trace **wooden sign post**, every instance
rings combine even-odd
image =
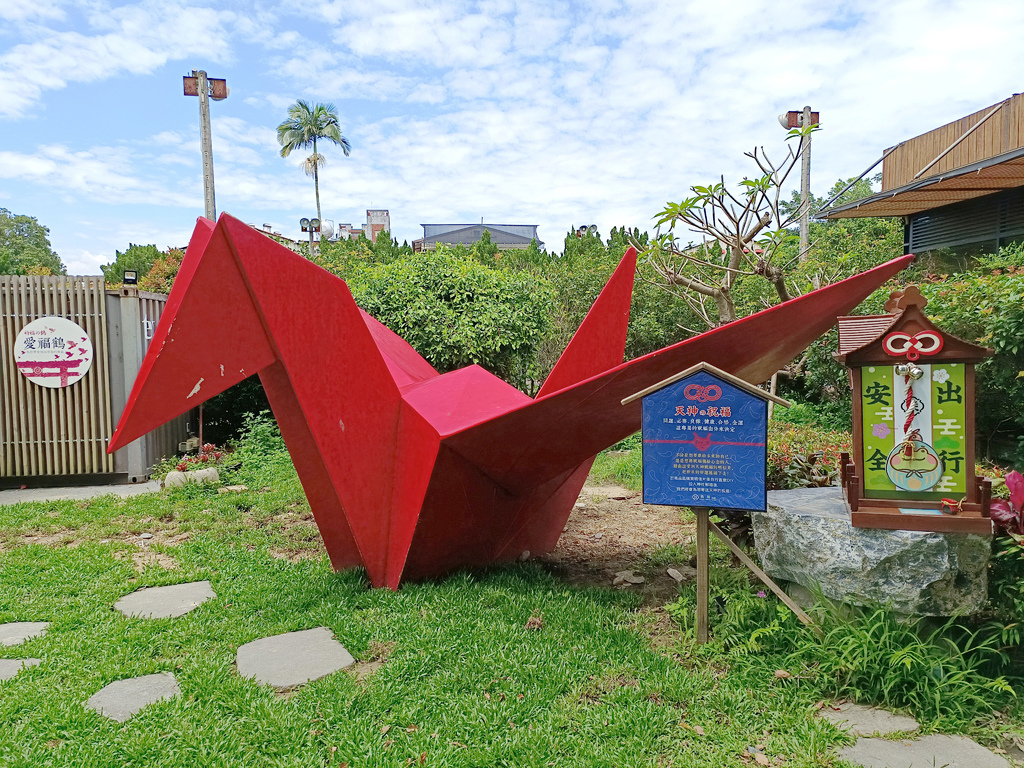
[[[809,626],[812,620],[709,518],[710,509],[766,510],[767,404],[769,400],[788,407],[790,403],[706,363],[701,363],[623,400],[623,404],[642,398],[643,462],[643,503],[691,507],[697,517],[697,641],[702,644],[708,640],[709,531],[713,533]]]

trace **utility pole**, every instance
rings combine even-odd
[[[800,220],[800,242],[799,261],[806,259],[809,248],[809,223],[811,147],[811,134],[807,133],[801,140],[806,142],[802,156],[801,186],[802,212]],[[811,124],[812,116],[811,106],[804,106],[801,118],[801,126],[805,128]]]
[[[184,76],[184,96],[199,96],[200,114],[201,148],[203,160],[203,168],[205,211],[205,218],[215,221],[216,215],[211,128],[210,127],[209,99],[222,100],[227,97],[229,90],[224,79],[209,78],[204,70],[192,70],[192,76]]]
[[[801,179],[801,212],[799,228],[799,260],[804,261],[807,257],[809,246],[809,227],[811,144],[812,134],[809,132],[801,137],[802,166]],[[812,111],[810,106],[805,106],[802,111],[791,111],[779,116],[779,121],[784,129],[805,128],[819,124],[820,114]]]

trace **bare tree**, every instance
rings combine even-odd
[[[788,146],[786,156],[778,163],[773,162],[761,147],[745,153],[757,166],[760,174],[754,179],[742,179],[735,193],[727,188],[723,176],[715,185],[690,187],[693,195],[678,203],[670,203],[658,214],[656,235],[644,252],[662,281],[660,285],[681,298],[711,327],[727,323],[737,319],[732,289],[743,276],[759,276],[772,284],[781,302],[792,298],[786,283],[787,269],[798,261],[801,253],[781,264],[777,263],[780,247],[796,237],[789,227],[801,217],[803,206],[788,210],[781,191],[789,175],[800,161],[805,141]],[[682,245],[676,228],[684,228],[701,237],[701,242]],[[791,130],[788,137],[801,139],[818,128],[810,126]]]

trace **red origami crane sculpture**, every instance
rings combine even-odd
[[[764,381],[910,261],[909,256],[629,362],[623,360],[636,259],[635,250],[627,252],[534,400],[476,365],[440,375],[408,343],[357,307],[345,282],[226,214],[216,224],[200,218],[109,450],[115,450],[255,373],[259,374],[335,569],[364,566],[373,585],[397,588],[402,580],[445,574],[455,568],[515,560],[525,551],[542,554],[555,546],[597,453],[641,428],[641,402],[622,405],[621,400],[703,360],[753,383]]]

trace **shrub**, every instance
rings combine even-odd
[[[742,571],[713,566],[711,570],[711,653],[722,652],[728,660],[769,670],[783,668],[806,685],[817,688],[817,695],[844,697],[864,703],[909,710],[920,719],[962,727],[995,711],[1013,697],[1013,690],[1003,677],[986,675],[986,667],[1000,655],[995,638],[966,631],[953,618],[935,627],[929,619],[909,620],[881,607],[852,608],[821,600],[810,612],[823,632],[820,638],[801,625],[792,612],[758,585],[751,586]],[[678,601],[665,607],[687,633],[693,633],[695,609],[695,587],[685,587]]]
[[[815,465],[820,473],[833,474],[838,472],[840,453],[850,451],[851,439],[850,433],[822,429],[773,420],[769,422],[766,484],[769,489],[774,490],[801,487],[798,480],[786,471],[792,468],[799,457],[805,458],[814,453],[822,454]]]
[[[175,456],[163,459],[154,466],[150,474],[152,479],[163,480],[169,472],[176,471],[183,472],[210,467],[218,467],[223,464],[230,451],[225,448],[220,448],[213,444],[207,443],[202,446],[200,451],[195,454],[186,454],[182,456]]]
[[[479,364],[498,376],[514,382],[527,377],[536,349],[546,330],[553,294],[548,282],[521,272],[492,269],[469,257],[461,257],[443,248],[384,264],[367,265],[350,276],[350,287],[359,305],[406,340],[439,371],[446,372],[472,364]]]

